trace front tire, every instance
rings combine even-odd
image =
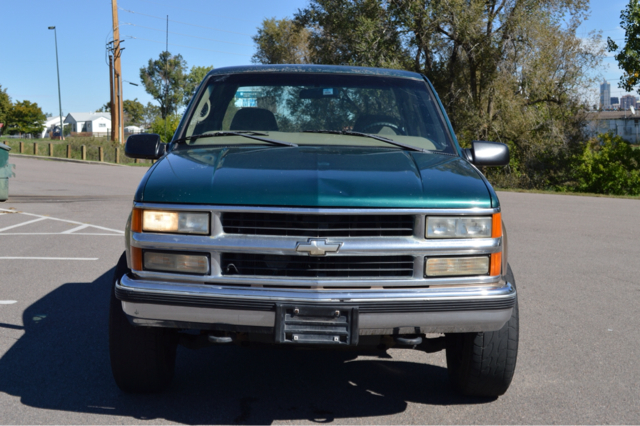
[[[127,267],[126,255],[124,252],[116,266],[111,291],[109,322],[109,348],[112,372],[117,386],[123,391],[129,393],[147,393],[163,391],[172,381],[174,372],[177,346],[177,334],[175,330],[147,327],[137,327],[132,325],[123,311],[121,301],[115,297],[115,284],[124,274],[132,272]]]
[[[518,303],[516,299],[511,318],[500,330],[491,332],[467,333],[456,333],[446,334],[446,355],[449,377],[456,390],[465,395],[483,397],[497,397],[504,394],[510,386],[515,370],[518,349],[519,325]],[[515,287],[515,279],[509,265],[506,279]]]

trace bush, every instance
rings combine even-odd
[[[625,141],[620,137],[609,133],[602,135],[586,144],[581,154],[575,157],[574,167],[576,184],[575,191],[580,192],[585,192],[618,195],[640,195],[640,150],[635,150]]]
[[[165,120],[160,117],[156,118],[151,125],[150,133],[155,133],[160,135],[162,141],[166,143],[172,139],[179,124],[181,116],[177,115],[172,115],[167,117],[167,122],[166,127],[167,131],[165,135]]]

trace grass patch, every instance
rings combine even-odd
[[[149,166],[152,160],[138,160],[138,164],[124,155],[124,146],[116,142],[112,142],[105,137],[68,137],[64,140],[38,139],[27,139],[23,140],[15,139],[11,139],[3,140],[0,136],[0,141],[12,148],[11,153],[29,155],[34,155],[59,158],[66,158],[82,160],[82,148],[84,145],[85,155],[84,160],[93,161],[101,161],[109,163],[116,163],[117,148],[118,151],[119,164],[141,166]],[[102,148],[102,160],[99,154]]]

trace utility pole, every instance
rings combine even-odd
[[[110,102],[111,124],[111,140],[114,141],[116,140],[116,116],[114,97],[115,99],[114,92],[114,81],[113,60],[113,56],[109,54],[109,65],[110,87]]]
[[[122,88],[121,59],[121,42],[119,34],[118,11],[117,4],[117,0],[112,0],[113,37],[114,81],[116,94],[115,99],[116,103],[115,108],[117,113],[116,118],[115,129],[118,135],[119,143],[124,143],[123,109]]]
[[[167,14],[166,28],[167,26],[166,33],[166,50],[167,54],[165,68],[165,106],[165,132],[164,132],[167,144],[169,140],[167,133],[167,113],[168,107],[167,103],[168,97],[168,81],[169,77],[168,72],[169,53],[168,48],[168,33],[169,23],[168,16]]]

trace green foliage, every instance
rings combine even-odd
[[[184,105],[188,105],[200,84],[204,79],[209,71],[213,70],[215,68],[212,66],[193,66],[190,71],[185,80],[183,103]]]
[[[125,116],[125,125],[136,125],[140,124],[143,120],[144,111],[144,107],[136,98],[133,100],[123,100],[123,109]]]
[[[149,129],[151,125],[160,115],[160,107],[156,106],[149,102],[144,106],[143,113],[143,124],[145,129]]]
[[[576,191],[604,194],[621,195],[640,195],[640,150],[634,149],[620,137],[609,133],[600,135],[599,139],[593,140],[586,146],[581,154],[575,157],[575,176],[577,183]]]
[[[292,20],[285,18],[277,21],[275,18],[263,19],[262,28],[258,28],[258,33],[252,38],[257,46],[257,51],[251,59],[253,63],[270,64],[300,64],[309,63],[309,50],[308,46],[309,32],[306,28],[293,22]]]
[[[44,124],[46,120],[46,117],[39,106],[35,103],[26,100],[14,103],[7,116],[7,130],[9,134],[35,134],[43,131],[45,127]]]
[[[447,0],[311,0],[309,6],[296,14],[295,21],[311,31],[309,42],[311,62],[342,65],[376,66],[406,69],[426,75],[435,86],[461,143],[466,146],[473,140],[491,140],[510,144],[512,161],[510,169],[490,171],[494,183],[507,179],[511,185],[529,188],[543,188],[564,179],[569,170],[565,161],[563,170],[558,171],[556,157],[569,158],[585,141],[582,93],[595,83],[590,71],[598,66],[604,56],[597,34],[582,39],[575,33],[589,10],[586,0]]]
[[[149,59],[147,67],[140,68],[140,77],[145,89],[160,105],[160,112],[163,119],[175,113],[182,103],[184,98],[184,88],[186,81],[186,62],[180,54],[172,56],[169,52],[163,51],[157,60]]]
[[[160,135],[161,139],[164,143],[171,141],[179,124],[181,118],[178,114],[174,114],[167,117],[166,124],[166,134],[165,131],[165,122],[164,118],[158,117],[152,122],[150,129],[150,133],[155,133]]]
[[[2,89],[2,86],[0,84],[0,123],[3,123],[3,125],[0,129],[0,133],[1,135],[6,128],[7,124],[7,119],[12,106],[11,98],[9,96],[6,92],[7,89]]]
[[[621,13],[620,18],[620,27],[625,30],[625,43],[622,48],[614,57],[618,63],[619,68],[623,70],[623,74],[620,78],[619,86],[629,92],[633,90],[640,82],[640,4],[639,0],[629,0],[629,3]],[[619,49],[618,45],[610,38],[607,39],[608,50],[613,53]],[[640,87],[638,89],[640,94]]]

